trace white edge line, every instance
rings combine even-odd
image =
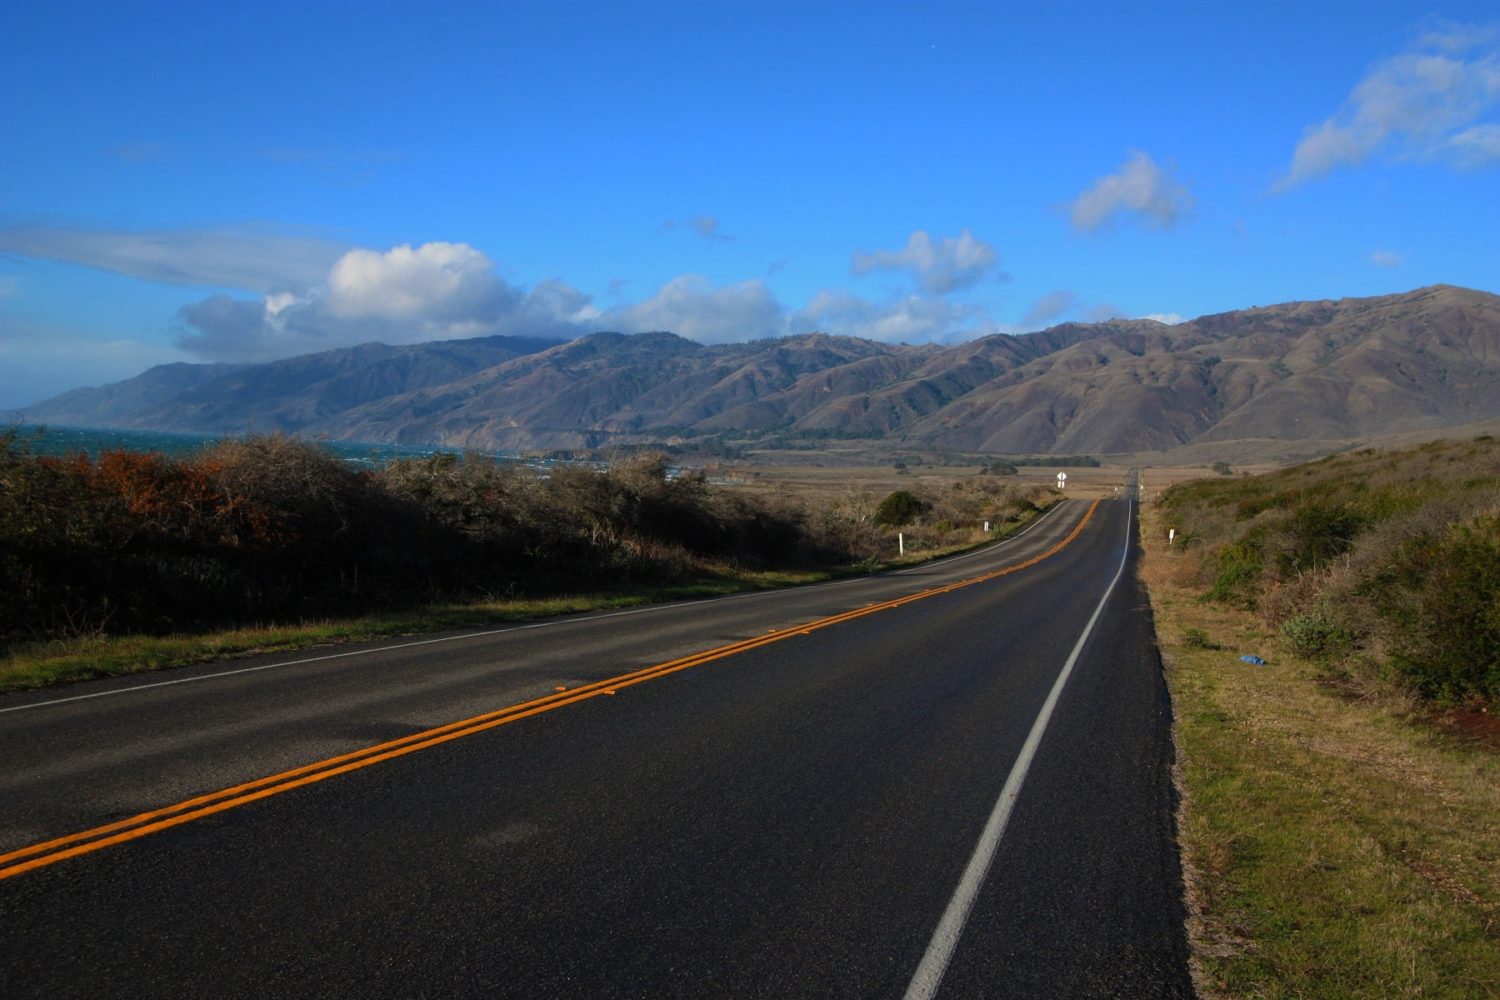
[[[936,994],[990,866],[1043,735],[1069,676],[1123,572],[1130,552],[1130,530],[1133,519],[1133,500],[1126,519],[1126,541],[1119,568],[1077,641],[1054,683],[1009,774],[953,895],[904,994],[904,1000],[931,1000]]]
[[[160,688],[336,659],[349,658],[460,640],[490,637],[511,632],[585,623],[625,616],[666,611],[688,606],[784,594],[791,588],[769,590],[657,605],[583,617],[560,618],[497,629],[474,632],[322,655],[122,687],[108,690],[0,708],[0,714],[15,712]],[[826,588],[875,579],[884,576],[900,575],[972,557],[1021,538],[1064,505],[1060,502],[1015,535],[967,553],[883,574],[814,584],[810,587]]]

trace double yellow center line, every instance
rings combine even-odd
[[[985,574],[764,634],[570,689],[560,688],[552,694],[264,777],[104,825],[0,854],[0,880],[145,836],[295,789],[596,697],[615,695],[620,689],[851,620],[1005,576],[1041,562],[1062,550],[1079,536],[1101,502],[1097,499],[1066,537],[1039,555]]]

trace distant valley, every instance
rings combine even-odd
[[[1171,326],[1145,319],[1062,325],[1032,334],[990,336],[951,346],[906,346],[816,333],[747,343],[707,346],[667,333],[599,333],[566,342],[500,336],[395,347],[373,344],[255,365],[166,365],[114,385],[74,390],[24,410],[26,422],[222,433],[276,431],[349,440],[423,442],[488,449],[588,449],[657,443],[699,446],[793,447],[821,441],[970,453],[1110,455],[1204,451],[1244,458],[1317,451],[1320,444],[1458,428],[1500,418],[1500,295],[1449,286],[1434,286],[1399,295],[1275,305],[1212,315]]]

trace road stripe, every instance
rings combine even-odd
[[[627,616],[662,612],[692,606],[782,595],[787,590],[779,589],[729,595],[692,601],[656,605],[582,617],[568,617],[500,628],[378,646],[370,649],[353,650],[137,684],[85,694],[68,696],[0,708],[0,714],[23,711],[87,700],[123,695],[160,687],[173,686],[313,663],[372,655],[391,651],[469,639],[491,637],[513,632],[584,624]],[[973,551],[870,577],[859,577],[810,585],[808,587],[831,588],[888,576],[898,576],[924,571],[990,552],[997,547],[1020,539],[1065,505],[1060,502],[1015,535]]]
[[[1072,543],[1091,520],[1101,501],[1095,500],[1067,536],[1042,553],[991,572],[763,634],[517,704],[295,768],[90,829],[19,848],[0,855],[0,880],[155,833],[265,798],[602,695],[615,695],[621,689],[865,616],[1009,575],[1048,559]]]
[[[1129,553],[1133,506],[1132,501],[1127,513],[1125,541],[1119,568],[1100,600],[1057,677],[1008,776],[967,865],[904,995],[905,1000],[931,1000],[937,992],[978,894],[985,880],[1015,803],[1062,691],[1085,645],[1123,573]]]

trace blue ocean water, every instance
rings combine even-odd
[[[119,429],[19,425],[13,428],[32,453],[39,455],[62,455],[81,452],[96,457],[103,450],[121,449],[140,452],[156,452],[171,456],[189,455],[226,437],[214,435]],[[348,463],[363,467],[377,467],[397,458],[425,457],[439,453],[461,453],[461,450],[439,446],[318,440],[320,444]],[[495,453],[491,457],[505,459],[514,455]]]

